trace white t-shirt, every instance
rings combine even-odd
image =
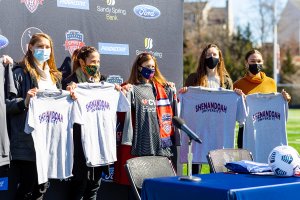
[[[38,180],[39,184],[49,181],[48,178],[60,179],[64,179],[72,176],[73,158],[73,123],[77,123],[81,124],[81,115],[78,104],[77,102],[71,99],[69,92],[55,90],[57,91],[50,91],[38,92],[37,96],[32,98],[30,102],[24,131],[29,134],[31,133],[33,138],[36,155],[36,161],[38,176]]]
[[[76,86],[78,86],[75,90],[78,97],[78,101],[82,112],[82,119],[85,121],[81,128],[82,134],[81,132],[82,143],[86,159],[87,166],[97,166],[106,165],[114,162],[117,160],[116,155],[116,111],[125,112],[129,110],[130,106],[129,102],[123,94],[123,93],[114,89],[116,85],[106,82],[102,82],[98,83],[81,83]]]
[[[193,163],[207,163],[206,156],[210,150],[225,148],[234,148],[234,133],[236,121],[243,123],[246,117],[246,112],[245,103],[242,97],[234,92],[234,91],[222,89],[211,89],[200,87],[188,87],[188,91],[185,93],[180,95],[181,109],[181,116],[185,121],[187,126],[199,136],[203,143],[201,144],[193,142],[192,147],[193,159]],[[188,146],[188,138],[185,133],[182,133],[182,143],[180,155],[181,159],[181,162],[187,162]]]
[[[281,145],[287,145],[287,140],[286,125],[288,110],[288,106],[282,95],[279,93],[274,94],[255,94],[247,95],[246,99],[247,105],[247,109],[249,113],[245,125],[243,137],[243,148],[247,149],[252,152],[254,161],[258,162],[267,163],[269,154],[274,147]]]

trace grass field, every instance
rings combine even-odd
[[[289,145],[295,148],[300,154],[300,109],[290,109],[289,111],[287,125],[288,141]]]
[[[300,109],[290,109],[288,115],[287,128],[288,140],[288,144],[293,147],[300,153]],[[209,173],[209,168],[207,164],[203,164],[201,172],[202,174]],[[184,165],[183,168],[183,174],[186,174],[187,172],[186,165]]]

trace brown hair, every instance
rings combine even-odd
[[[247,62],[249,57],[253,54],[255,54],[256,53],[261,55],[262,57],[262,55],[258,50],[254,49],[253,49],[249,51],[248,51],[245,56],[245,61]]]
[[[216,48],[218,50],[219,56],[219,62],[217,66],[217,72],[220,78],[221,87],[225,86],[224,85],[224,75],[229,76],[229,75],[225,67],[224,61],[221,50],[219,49],[217,45],[213,44],[208,44],[203,50],[200,56],[198,63],[198,67],[196,72],[197,74],[196,86],[202,86],[207,87],[208,83],[207,76],[207,69],[205,64],[206,56],[207,51],[212,47]]]
[[[84,61],[86,61],[86,58],[88,58],[90,54],[94,52],[98,52],[98,51],[95,47],[89,46],[84,46],[80,48],[75,50],[72,55],[73,67],[73,72],[75,72],[78,68],[82,68],[81,67],[79,60],[82,59]]]
[[[129,78],[127,82],[131,84],[138,84],[142,82],[142,77],[138,69],[138,68],[142,66],[143,63],[153,59],[153,60],[155,64],[155,72],[154,77],[150,80],[152,81],[160,84],[164,86],[165,86],[167,82],[165,78],[161,73],[158,66],[156,58],[151,54],[146,52],[144,53],[142,53],[137,56],[132,66],[131,73]]]
[[[49,40],[50,44],[51,52],[49,60],[48,59],[47,63],[50,69],[50,75],[53,82],[55,83],[61,80],[62,76],[61,72],[59,71],[58,70],[55,63],[54,53],[53,42],[50,36],[44,33],[35,33],[31,38],[29,42],[28,48],[26,53],[23,59],[20,63],[24,68],[25,73],[27,72],[33,77],[37,77],[35,78],[40,79],[40,75],[36,72],[33,54],[34,53],[30,50],[30,46],[33,46],[43,38]]]

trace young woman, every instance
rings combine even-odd
[[[124,167],[126,160],[133,157],[154,155],[155,156],[165,156],[171,158],[176,166],[176,145],[180,142],[177,132],[175,134],[172,122],[172,117],[177,114],[176,107],[177,99],[175,95],[176,91],[167,81],[160,71],[155,57],[148,53],[143,53],[138,55],[133,64],[130,76],[125,87],[129,88],[127,96],[131,104],[131,112],[126,113],[123,132],[118,150],[118,160],[115,164],[115,171],[114,178],[117,183],[124,184],[129,184]]]
[[[102,172],[108,173],[108,165],[104,166],[96,167],[88,167],[86,164],[86,160],[83,149],[81,137],[81,126],[78,124],[74,124],[73,128],[74,146],[74,156],[73,175],[74,175],[71,179],[71,195],[70,199],[75,200],[88,199],[92,200],[96,200],[97,196],[97,192],[100,186]],[[89,46],[85,46],[81,48],[76,50],[75,50],[72,56],[73,66],[73,70],[70,76],[63,80],[62,84],[64,89],[70,90],[71,94],[76,99],[75,95],[72,90],[76,87],[76,83],[95,82],[105,81],[107,78],[100,73],[100,55],[97,49],[93,47]]]
[[[7,112],[9,120],[10,147],[12,159],[11,164],[11,170],[18,179],[18,183],[16,183],[15,188],[10,188],[13,190],[17,187],[16,198],[14,199],[42,199],[47,187],[47,183],[38,185],[36,163],[35,151],[32,136],[29,134],[25,134],[24,129],[27,112],[27,108],[31,97],[35,96],[38,90],[51,89],[56,89],[61,87],[61,74],[56,67],[52,39],[46,34],[42,33],[38,33],[33,35],[29,43],[27,51],[22,61],[14,67],[14,78],[17,94],[9,99],[7,99]]]
[[[201,54],[199,59],[197,71],[194,73],[190,74],[186,80],[185,85],[186,87],[182,90],[186,90],[188,86],[201,86],[211,88],[217,88],[221,87],[227,89],[233,89],[233,86],[232,81],[225,67],[224,61],[221,50],[220,50],[218,46],[214,44],[208,44],[203,50]]]
[[[185,82],[185,86],[178,92],[183,93],[187,91],[187,87],[192,86],[199,86],[211,88],[217,88],[221,87],[223,88],[232,90],[233,86],[232,81],[225,67],[223,58],[222,53],[218,46],[214,44],[208,44],[203,50],[199,58],[198,67],[196,72],[189,75]],[[193,164],[192,167],[192,174],[198,174],[201,169],[201,165]]]
[[[247,53],[245,57],[245,61],[246,75],[242,78],[236,81],[233,86],[235,89],[239,89],[246,95],[256,93],[270,93],[277,92],[277,89],[275,81],[271,78],[267,76],[263,71],[262,73],[263,65],[263,61],[262,54],[257,50],[253,49]],[[238,148],[242,148],[243,134],[243,127],[241,126],[238,133],[238,141],[237,139]],[[285,99],[289,102],[291,100],[291,96],[284,90],[282,90],[282,94]]]

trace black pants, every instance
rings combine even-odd
[[[97,200],[97,192],[100,187],[102,172],[109,174],[109,166],[93,167],[87,167],[86,162],[85,156],[83,150],[81,139],[80,125],[76,124],[74,126],[73,140],[74,142],[74,157],[73,172],[72,170],[73,176],[70,182],[71,187],[71,191],[69,195],[69,200]]]
[[[37,171],[36,166],[36,162],[30,161],[16,160],[12,160],[14,161],[11,161],[10,169],[9,182],[11,182],[10,180],[16,180],[11,183],[9,183],[10,187],[16,187],[16,195],[14,199],[17,200],[42,200],[45,193],[48,187],[48,183],[40,184],[38,184]]]
[[[202,164],[192,164],[192,174],[200,174],[201,172]]]
[[[239,128],[237,140],[237,147],[239,148],[243,148],[243,134],[244,126],[240,126]]]

